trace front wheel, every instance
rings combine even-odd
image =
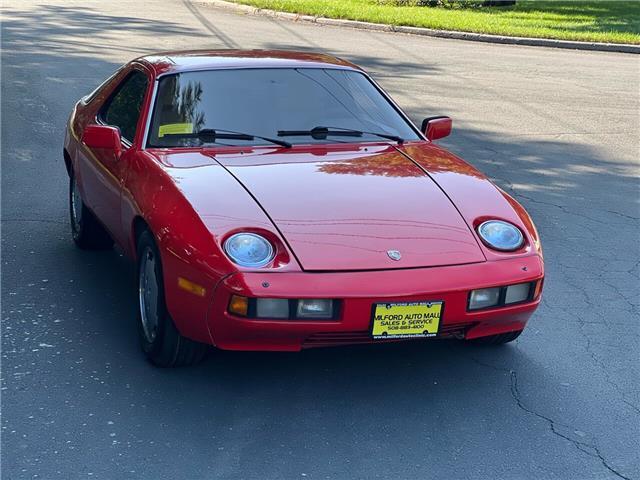
[[[82,199],[76,178],[72,171],[70,176],[69,201],[70,220],[73,240],[79,248],[90,250],[101,250],[113,248],[113,241],[109,234],[100,223],[92,212],[87,208]]]
[[[517,339],[521,334],[523,330],[508,332],[506,333],[476,338],[469,341],[477,344],[492,345],[502,345],[513,341]]]
[[[137,271],[139,308],[138,309],[138,320],[139,334],[142,348],[147,357],[154,365],[162,367],[169,367],[193,365],[201,361],[207,353],[208,346],[191,340],[180,335],[172,320],[166,307],[163,282],[161,259],[153,237],[149,231],[144,231],[139,237],[137,249],[138,265]]]

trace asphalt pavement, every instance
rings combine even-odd
[[[2,479],[427,479],[640,479],[639,296],[640,276],[640,57],[636,55],[486,44],[315,25],[233,13],[179,0],[90,2],[73,0],[64,2],[5,0],[2,21],[2,449]],[[329,52],[359,64],[371,72],[417,123],[425,116],[444,114],[454,118],[454,134],[441,143],[485,172],[529,209],[543,239],[547,271],[543,303],[518,342],[502,348],[476,347],[449,341],[310,350],[295,354],[217,352],[196,368],[163,370],[145,362],[137,344],[132,266],[116,251],[93,253],[76,250],[71,240],[67,206],[67,178],[62,158],[63,131],[70,108],[121,64],[137,56],[158,50],[206,48],[279,48]]]

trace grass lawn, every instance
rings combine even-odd
[[[514,7],[485,7],[473,9],[452,9],[418,6],[394,6],[374,0],[235,0],[236,2],[263,8],[317,16],[357,20],[379,23],[512,36],[603,42],[640,44],[640,1],[615,1],[611,0],[589,1],[560,1],[518,0]]]

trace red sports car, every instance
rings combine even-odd
[[[165,52],[132,60],[75,105],[69,119],[64,145],[64,160],[70,178],[69,201],[73,240],[81,248],[111,248],[115,242],[137,263],[138,321],[142,348],[152,362],[161,366],[187,365],[202,359],[210,344],[222,349],[295,351],[310,347],[448,337],[499,344],[516,339],[539,304],[544,274],[539,236],[526,210],[473,167],[431,142],[451,133],[451,118],[441,116],[424,119],[420,130],[360,67],[328,55],[277,51],[222,51]]]

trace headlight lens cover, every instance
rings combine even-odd
[[[262,267],[269,263],[273,258],[274,254],[274,248],[268,240],[258,234],[242,232],[234,234],[227,239],[224,244],[224,250],[233,262],[241,266],[255,268]]]
[[[498,220],[489,220],[480,224],[477,230],[480,237],[490,248],[501,251],[511,251],[516,250],[521,247],[524,241],[524,237],[520,229],[509,223]]]

